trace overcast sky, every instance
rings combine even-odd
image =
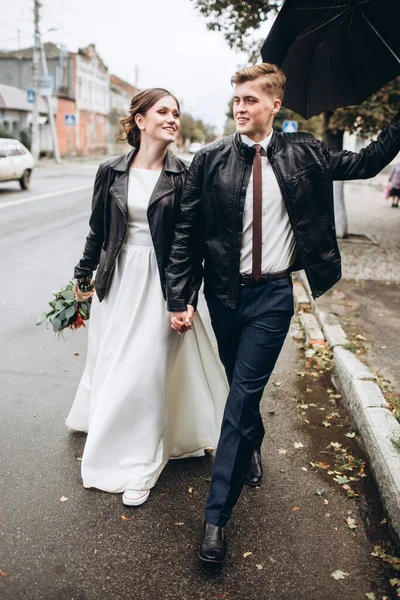
[[[42,40],[65,44],[72,52],[93,42],[111,72],[134,84],[136,64],[139,68],[139,84],[140,88],[157,86],[169,89],[183,102],[183,109],[219,128],[223,128],[228,103],[231,96],[230,77],[237,69],[247,64],[247,57],[230,50],[221,33],[208,31],[205,19],[194,8],[194,4],[189,0],[72,0],[62,2],[58,0],[43,0],[41,12],[41,32],[56,26],[57,31],[44,34]],[[20,47],[32,45],[33,33],[33,0],[12,0],[0,17],[0,47],[13,49],[17,48],[17,29],[20,28]]]

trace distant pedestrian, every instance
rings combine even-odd
[[[400,162],[395,164],[392,168],[389,179],[390,185],[389,183],[389,188],[388,194],[392,199],[392,207],[399,208],[400,194]]]
[[[216,448],[227,389],[227,383],[198,313],[194,315],[192,335],[178,337],[171,327],[165,300],[165,273],[173,231],[188,166],[168,149],[177,136],[180,123],[180,109],[177,99],[164,89],[155,88],[141,91],[132,98],[129,117],[122,121],[122,137],[134,148],[125,155],[107,160],[100,166],[95,180],[89,231],[82,257],[75,269],[76,284],[75,295],[84,295],[85,286],[96,269],[95,290],[90,318],[87,360],[85,369],[66,423],[69,428],[88,433],[81,463],[83,485],[114,493],[123,493],[122,502],[128,506],[137,506],[144,503],[169,459],[203,455],[206,448]],[[197,303],[198,273],[189,284],[194,290],[187,299],[192,308],[190,319]]]

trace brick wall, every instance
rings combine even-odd
[[[65,122],[65,114],[75,114],[76,110],[76,105],[74,100],[63,98],[58,98],[57,102],[56,125],[59,147],[61,157],[70,154],[76,154],[75,139],[75,127],[66,125]]]

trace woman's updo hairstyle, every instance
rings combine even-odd
[[[141,132],[135,121],[136,114],[140,114],[144,116],[147,111],[151,108],[162,98],[166,96],[170,96],[176,101],[179,112],[180,112],[180,106],[178,101],[168,90],[161,88],[151,88],[139,92],[133,96],[129,110],[129,115],[127,118],[120,120],[121,129],[118,136],[118,140],[125,141],[130,145],[138,149],[140,145],[140,138]]]

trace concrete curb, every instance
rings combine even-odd
[[[306,340],[310,343],[314,342],[313,337],[318,327],[333,350],[335,372],[339,380],[344,402],[362,438],[384,506],[394,531],[400,538],[400,454],[393,445],[392,439],[400,440],[400,424],[389,409],[389,406],[376,383],[376,378],[356,356],[344,347],[349,343],[336,315],[321,311],[313,299],[304,272],[299,272],[294,287],[295,304],[300,316],[300,320],[306,332]],[[305,294],[309,302],[305,303]]]

